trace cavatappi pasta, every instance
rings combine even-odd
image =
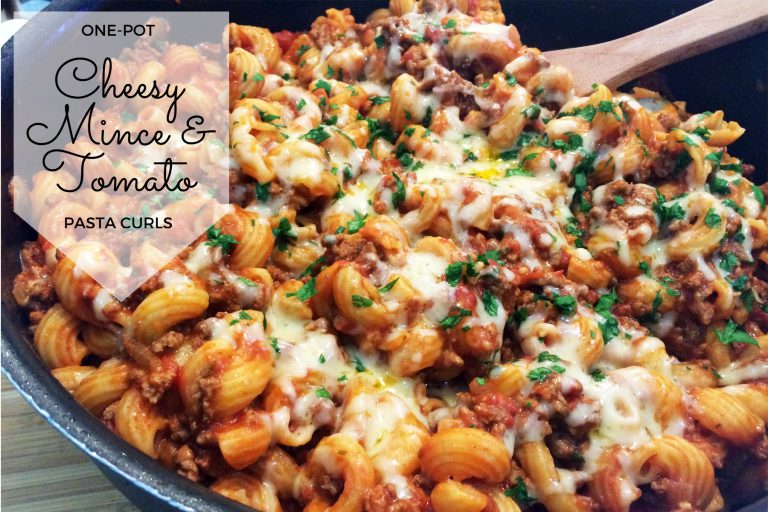
[[[754,499],[768,491],[768,315],[766,190],[748,180],[754,170],[725,149],[745,131],[718,111],[694,114],[646,89],[623,94],[596,83],[588,97],[574,96],[569,71],[549,64],[537,49],[524,46],[494,0],[394,0],[360,24],[345,10],[329,9],[305,34],[229,25],[231,204],[229,213],[125,302],[116,303],[66,257],[53,257],[43,242],[26,245],[13,296],[29,312],[40,357],[77,400],[143,453],[230,498],[260,510],[494,512],[533,509],[555,511],[718,510]],[[197,66],[196,53],[184,48],[167,57],[169,67]]]

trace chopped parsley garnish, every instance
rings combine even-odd
[[[258,200],[265,202],[269,199],[270,191],[269,193],[270,187],[270,182],[263,184],[257,182],[255,185],[255,195]]]
[[[739,259],[733,252],[729,252],[724,255],[719,264],[720,268],[730,273],[739,263]]]
[[[703,126],[699,126],[694,129],[692,133],[697,135],[701,137],[704,141],[705,140],[709,139],[710,135],[710,131],[704,127]]]
[[[614,195],[614,203],[619,206],[624,205],[625,203],[625,199],[622,197],[618,195]]]
[[[657,200],[654,204],[653,207],[654,212],[659,216],[660,225],[666,224],[675,220],[679,220],[685,218],[685,211],[679,203],[674,203],[669,206],[665,206],[666,199],[657,189]]]
[[[455,27],[456,25],[456,20],[452,18],[445,23],[444,28],[449,29],[451,29]]]
[[[404,201],[406,197],[406,192],[404,184],[396,172],[391,175],[393,175],[395,182],[395,190],[392,194],[392,204],[393,208],[397,209],[400,203]]]
[[[278,339],[273,337],[269,337],[270,343],[273,350],[276,354],[280,354],[280,349],[278,343]]]
[[[755,197],[755,198],[763,209],[766,207],[766,200],[764,195],[762,191],[758,186],[754,185],[751,186],[752,190]]]
[[[722,218],[715,212],[713,208],[710,208],[707,212],[705,219],[705,224],[710,228],[714,229],[720,226],[722,222]]]
[[[321,397],[319,398],[331,399],[331,395],[330,394],[326,389],[321,387],[321,388],[316,389],[316,396]]]
[[[690,155],[687,151],[683,151],[678,154],[676,160],[671,173],[675,176],[682,170],[686,168],[692,161],[692,157]]]
[[[304,100],[303,98],[297,103],[296,108],[297,111],[301,111],[306,104],[305,98]]]
[[[534,175],[532,172],[521,168],[510,168],[506,170],[505,177],[516,176],[520,176],[533,177]]]
[[[668,276],[658,278],[658,281],[665,289],[667,295],[675,297],[682,294],[669,286],[673,283],[673,278]]]
[[[318,258],[307,266],[304,271],[303,271],[298,275],[301,277],[305,277],[311,274],[313,269],[318,265],[319,265],[325,262],[325,256],[323,255]]]
[[[353,363],[356,371],[358,372],[362,372],[366,371],[366,368],[359,356],[355,356],[353,359]]]
[[[737,161],[736,163],[722,164],[721,163],[720,169],[725,170],[731,170],[735,171],[739,173],[743,173],[743,167],[741,162]]]
[[[551,298],[541,294],[534,294],[534,299],[540,301],[551,302],[556,307],[558,311],[565,315],[570,316],[574,314],[576,309],[576,299],[571,296],[562,296],[555,292],[553,292]]]
[[[514,321],[518,326],[524,322],[528,317],[528,313],[527,308],[523,307],[522,307],[515,311],[515,312],[512,317]]]
[[[350,165],[346,164],[343,170],[343,178],[345,182],[346,182],[352,179],[352,170]]]
[[[384,96],[373,96],[369,98],[371,102],[375,105],[380,105],[385,103],[390,102],[390,97]]]
[[[558,118],[572,116],[581,117],[590,122],[592,121],[597,111],[595,107],[591,105],[587,105],[584,107],[576,107],[571,111],[566,112],[562,112],[556,116]]]
[[[310,48],[311,50],[311,46],[307,45],[301,45],[298,50],[297,53],[297,57],[299,57],[299,58],[305,54]]]
[[[278,249],[282,252],[287,251],[288,240],[297,240],[297,235],[292,230],[291,222],[285,217],[281,217],[278,223],[278,227],[272,229],[273,235],[275,236]]]
[[[453,287],[457,286],[463,274],[465,262],[455,262],[448,265],[445,272],[446,276],[446,281]]]
[[[379,49],[383,47],[385,42],[385,37],[382,33],[381,35],[375,37],[374,40],[375,43],[377,48],[379,48]]]
[[[321,89],[325,91],[328,95],[331,95],[331,84],[322,79],[318,79],[316,82],[315,87],[316,85],[315,90]]]
[[[582,212],[586,212],[590,210],[591,206],[584,196],[587,186],[587,176],[594,171],[593,165],[597,157],[597,153],[593,151],[582,155],[582,160],[572,170],[574,192],[573,201],[578,206],[578,210]]]
[[[478,377],[475,379],[479,386],[485,386],[487,382],[486,378],[482,377]]]
[[[755,297],[754,293],[752,289],[746,289],[741,294],[740,299],[744,307],[748,312],[752,311],[755,301]]]
[[[651,311],[645,314],[638,318],[639,321],[643,323],[654,323],[659,321],[660,315],[658,309],[662,305],[663,301],[660,291],[657,290],[656,294],[652,303],[652,307]]]
[[[537,357],[537,361],[540,362],[558,362],[561,360],[559,356],[552,354],[547,351],[542,351],[544,352],[539,353]]]
[[[427,106],[425,115],[423,119],[421,124],[428,129],[431,124],[433,111],[431,105]]]
[[[576,151],[580,149],[583,145],[583,139],[580,135],[573,133],[566,133],[568,140],[557,139],[552,143],[552,147],[561,151],[565,152],[572,151]]]
[[[244,284],[245,286],[254,287],[258,286],[259,285],[255,282],[245,277],[241,276],[237,278],[237,281]]]
[[[582,238],[586,235],[585,231],[580,229],[579,226],[578,221],[576,217],[570,217],[566,226],[565,227],[565,232],[575,237],[574,245],[578,248],[584,248],[585,246]]]
[[[493,316],[497,316],[498,312],[498,303],[495,297],[490,290],[484,289],[481,295],[481,300],[483,304],[485,310],[488,315]]]
[[[722,201],[723,205],[724,205],[732,209],[741,215],[742,214],[744,213],[744,209],[734,201],[730,199],[726,199]]]
[[[334,203],[342,198],[346,196],[346,194],[342,189],[340,185],[337,185],[337,191],[334,195],[332,199],[332,203]]]
[[[492,260],[501,265],[501,253],[497,250],[489,250],[482,254],[478,255],[477,260],[473,262],[471,256],[468,261],[450,263],[446,269],[446,281],[452,286],[456,287],[465,271],[468,277],[475,277],[479,273],[475,266],[479,261],[489,266]]]
[[[567,316],[570,316],[574,314],[576,309],[576,300],[574,297],[566,295],[558,295],[557,293],[553,293],[553,296],[551,300],[552,304],[563,314]]]
[[[368,214],[362,215],[356,210],[354,210],[354,216],[353,220],[349,221],[347,225],[347,232],[350,234],[355,234],[365,225]]]
[[[532,381],[537,382],[541,382],[545,380],[548,376],[554,373],[561,374],[565,372],[565,368],[559,365],[553,365],[549,367],[540,367],[530,371],[528,374],[528,378]]]
[[[698,145],[696,141],[687,135],[683,135],[683,139],[677,140],[677,142],[682,142],[691,147],[695,147]]]
[[[372,149],[375,139],[382,138],[393,144],[397,140],[397,135],[390,127],[387,123],[381,123],[378,119],[366,118],[366,121],[368,125],[369,133],[368,149]]]
[[[529,119],[536,119],[540,116],[541,109],[540,105],[533,103],[526,107],[522,111],[523,116]]]
[[[370,299],[359,295],[353,294],[352,299],[353,306],[357,308],[366,308],[372,306],[374,302]]]
[[[259,109],[255,109],[258,113],[261,121],[267,123],[273,123],[271,122],[277,120],[281,117],[279,115],[271,114],[268,113]]]
[[[714,176],[709,185],[710,192],[725,195],[729,195],[730,193],[729,182],[721,178],[715,177]]]
[[[529,505],[535,502],[537,500],[530,496],[526,486],[522,477],[517,477],[515,485],[504,490],[505,496],[512,498],[522,505]]]
[[[296,292],[292,292],[286,293],[286,297],[290,297],[295,296],[304,303],[318,292],[315,287],[316,283],[316,278],[313,277],[306,283]]]
[[[403,143],[399,143],[395,149],[394,155],[397,157],[402,167],[407,170],[412,168],[415,161],[412,154],[408,151],[407,146]]]
[[[207,239],[205,245],[216,247],[220,247],[223,254],[228,255],[233,249],[234,245],[238,244],[238,241],[231,235],[222,234],[221,229],[211,225],[206,231]]]
[[[723,329],[715,329],[715,333],[719,341],[727,345],[734,343],[744,343],[760,347],[758,343],[754,338],[744,331],[740,329],[738,325],[731,319],[729,319],[726,325]]]
[[[502,256],[500,251],[496,250],[489,250],[482,254],[478,255],[477,260],[478,262],[482,262],[487,265],[490,265],[490,261],[494,261],[501,265],[503,264],[501,260]]]
[[[384,293],[389,292],[395,285],[399,280],[399,277],[394,279],[388,283],[384,286],[378,289],[382,293]]]
[[[330,138],[331,136],[322,126],[318,126],[309,130],[306,134],[300,136],[299,139],[306,139],[318,144]]]
[[[325,358],[324,354],[320,354],[318,358],[318,359],[321,364],[324,364],[326,361],[326,356]]]
[[[611,314],[611,308],[618,300],[618,296],[615,290],[601,296],[595,306],[595,312],[602,317],[603,321],[598,323],[603,336],[604,343],[607,343],[619,334],[618,320]]]
[[[641,261],[638,265],[639,269],[647,276],[650,277],[651,275],[651,269],[649,263],[645,261]]]
[[[457,307],[457,314],[448,316],[442,319],[439,323],[441,327],[447,330],[452,328],[456,326],[460,322],[463,317],[471,315],[471,311],[467,309]]]
[[[713,167],[715,171],[720,167],[720,163],[723,155],[723,151],[708,153],[703,159],[714,162]]]
[[[598,382],[599,382],[603,381],[606,377],[606,375],[599,369],[595,369],[589,374],[592,379]]]
[[[730,282],[733,289],[737,291],[743,291],[746,287],[749,277],[746,273],[735,280]]]
[[[608,100],[599,102],[597,111],[603,113],[610,114],[615,117],[617,121],[621,122],[621,118],[619,116],[615,111],[613,102]]]

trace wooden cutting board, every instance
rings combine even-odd
[[[133,506],[119,493],[82,452],[77,449],[42,419],[3,377],[2,382],[0,451],[1,455],[1,499],[3,512],[138,512],[137,508]]]

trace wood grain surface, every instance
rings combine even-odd
[[[82,452],[77,449],[42,419],[24,400],[6,380],[2,377],[1,428],[1,500],[3,512],[139,512],[110,483]]]

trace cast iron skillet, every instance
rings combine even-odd
[[[2,274],[2,371],[33,407],[52,425],[89,456],[122,493],[143,510],[165,512],[206,510],[213,512],[250,510],[179,476],[143,454],[115,435],[84,409],[59,385],[34,352],[25,319],[10,295],[13,279],[19,270],[18,250],[23,242],[34,238],[35,234],[12,210],[7,188],[12,172],[12,143],[13,117],[12,50],[10,42],[2,48],[2,97],[6,99],[2,105]],[[730,147],[731,153],[758,167],[754,180],[761,184],[768,175],[768,93],[768,34],[763,34],[667,68],[652,79],[664,79],[653,84],[671,98],[687,100],[691,112],[724,109],[729,120],[735,120],[748,129],[745,138]],[[702,1],[637,0],[625,2],[546,0],[503,1],[508,20],[517,26],[525,43],[545,50],[596,43],[624,35],[652,25],[699,5]],[[386,0],[252,0],[245,2],[218,3],[212,0],[194,1],[63,0],[53,2],[49,9],[62,11],[97,10],[123,11],[166,10],[229,10],[231,21],[280,29],[303,30],[327,8],[350,6],[358,20],[374,9],[386,5]],[[760,512],[768,509],[767,497],[743,508],[739,512]],[[41,46],[55,44],[57,34],[53,31],[45,36]],[[17,55],[23,59],[35,58],[29,55]]]

